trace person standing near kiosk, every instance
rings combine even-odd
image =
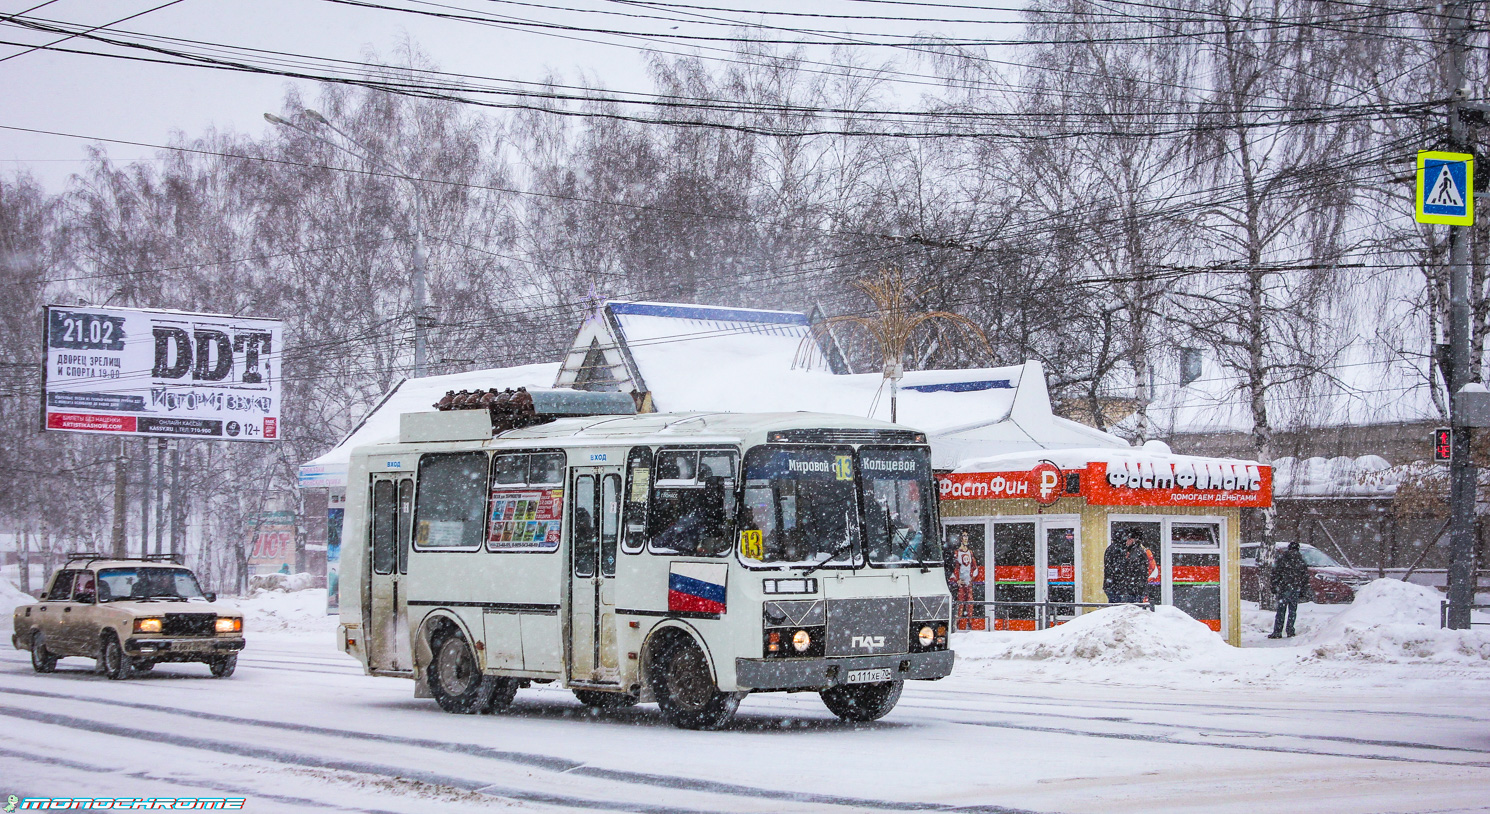
[[[1110,603],[1139,603],[1145,601],[1151,568],[1151,560],[1146,547],[1141,544],[1137,533],[1130,530],[1125,534],[1122,542],[1112,542],[1104,552],[1104,590]]]

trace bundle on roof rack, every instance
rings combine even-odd
[[[486,409],[490,415],[494,433],[545,423],[561,417],[577,417],[603,415],[635,415],[636,406],[632,397],[622,393],[593,392],[562,389],[533,390],[521,387],[516,389],[499,389],[449,391],[432,406],[441,411]]]

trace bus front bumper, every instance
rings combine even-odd
[[[943,678],[951,673],[954,657],[952,650],[920,653],[846,657],[787,659],[736,659],[736,683],[740,689],[757,690],[818,690],[859,681],[902,680],[926,680]]]

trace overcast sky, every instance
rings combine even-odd
[[[114,26],[118,30],[356,61],[374,52],[389,60],[406,37],[447,72],[534,81],[554,70],[573,80],[582,72],[614,89],[648,90],[639,40],[605,35],[511,29],[352,6],[325,0],[181,0]],[[161,65],[0,44],[0,125],[154,144],[166,143],[174,130],[194,137],[209,127],[259,135],[268,126],[261,114],[278,110],[291,79]],[[691,25],[683,19],[639,19],[596,13],[592,11],[652,12],[612,0],[566,0],[561,5],[593,12],[565,12],[507,0],[392,0],[410,8],[507,14],[519,19],[650,32],[729,35],[729,29]],[[29,169],[51,190],[60,191],[68,176],[82,167],[86,140],[0,129],[0,172]],[[0,16],[16,15],[41,4],[26,16],[89,26],[104,25],[170,2],[159,0],[0,0]],[[1009,36],[1019,32],[1015,25],[974,26],[900,22],[825,21],[710,13],[710,18],[905,34],[933,33]],[[897,6],[854,6],[850,0],[695,0],[702,6],[889,15],[919,12]],[[0,24],[0,41],[32,45],[54,42],[58,35]],[[153,158],[150,148],[107,144],[109,155],[120,160]],[[56,46],[92,51],[114,49],[76,37]],[[863,48],[861,58],[881,60],[893,54],[892,49]],[[985,16],[1011,20],[1013,15],[964,11],[929,16]],[[317,95],[310,82],[302,82],[307,100]],[[687,14],[656,9],[661,15]]]

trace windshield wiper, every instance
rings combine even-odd
[[[813,573],[827,564],[839,555],[852,548],[854,540],[850,539],[828,553],[826,557],[806,570],[803,574],[804,577]]]

